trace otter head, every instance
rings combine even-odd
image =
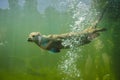
[[[30,33],[27,41],[30,42],[37,42],[41,40],[41,36],[39,32],[34,32]]]

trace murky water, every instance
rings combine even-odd
[[[78,47],[75,45],[81,44],[75,36],[70,39],[64,40],[63,45],[66,46],[70,45],[70,49],[63,49],[60,53],[52,54],[48,51],[40,49],[39,47],[34,44],[27,42],[27,37],[30,32],[37,31],[41,33],[46,35],[51,34],[60,34],[68,32],[78,32],[83,30],[91,26],[94,21],[98,18],[104,7],[106,0],[50,0],[0,0],[0,80],[119,80],[119,71],[119,51],[120,45],[119,47],[120,34],[119,36],[120,31],[119,27],[120,25],[119,20],[120,22],[120,11],[119,0],[112,0],[108,1],[108,7],[102,19],[97,27],[103,27],[108,28],[106,32],[101,33],[101,35],[95,39],[90,43],[86,45]]]

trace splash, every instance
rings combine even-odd
[[[72,38],[64,40],[62,44],[65,46],[70,46],[70,48],[64,56],[62,56],[62,60],[61,60],[59,65],[58,66],[59,69],[61,74],[66,75],[63,78],[63,80],[69,80],[78,79],[83,80],[81,74],[80,69],[78,69],[77,64],[78,58],[81,58],[82,56],[82,54],[80,54],[81,50],[78,46],[77,48],[78,43],[79,45],[81,41],[80,42],[80,38],[79,41],[77,37],[72,37]],[[79,0],[65,0],[64,3],[65,4],[70,6],[68,6],[68,10],[70,13],[71,11],[73,15],[72,17],[74,22],[72,22],[74,23],[70,25],[70,31],[73,32],[78,32],[83,30],[87,27],[85,26],[91,26],[91,22],[92,24],[95,19],[95,15],[96,17],[97,13],[95,9],[91,9],[90,4],[89,5]],[[94,15],[94,19],[93,17]]]

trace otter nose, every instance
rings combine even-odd
[[[29,37],[27,41],[29,42],[32,42],[32,39],[30,38]]]

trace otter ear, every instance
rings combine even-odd
[[[35,32],[38,34],[36,35],[41,35],[40,32]]]

